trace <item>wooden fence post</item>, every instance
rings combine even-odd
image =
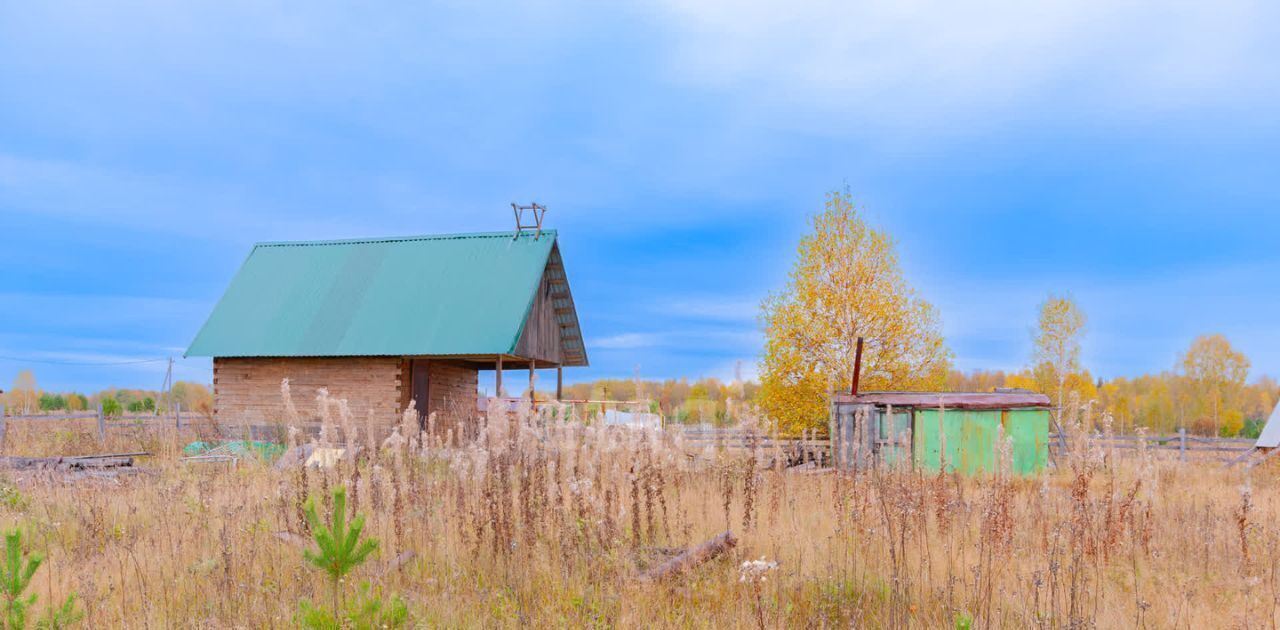
[[[1186,461],[1187,439],[1185,427],[1179,427],[1179,440],[1180,458],[1180,462],[1185,463]]]
[[[180,430],[182,428],[181,407],[181,403],[176,403],[175,408],[175,428]]]
[[[105,435],[106,431],[104,410],[102,402],[99,400],[97,411],[97,425],[98,435],[100,440],[105,440]]]
[[[0,402],[0,452],[3,452],[7,427],[7,422],[5,416],[5,405]]]

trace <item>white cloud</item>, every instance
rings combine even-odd
[[[777,120],[828,132],[872,126],[933,123],[918,130],[931,134],[957,131],[950,123],[996,124],[1000,116],[1035,116],[1036,105],[1075,110],[1077,116],[1100,113],[1127,117],[1208,104],[1265,104],[1258,91],[1276,92],[1276,25],[1280,23],[1275,3],[1256,0],[1211,3],[1092,0],[947,2],[806,0],[785,3],[718,0],[669,0],[665,5],[676,38],[669,64],[680,79],[699,88],[730,92],[757,108],[792,114]]]
[[[586,344],[589,352],[592,348],[608,349],[612,350],[619,349],[635,349],[653,347],[661,344],[664,335],[653,333],[623,333],[590,340]]]
[[[762,334],[754,329],[722,328],[669,330],[661,332],[629,332],[589,339],[586,344],[589,352],[593,349],[622,350],[635,350],[649,348],[663,348],[674,351],[683,351],[691,349],[706,350],[716,349],[737,352],[758,350],[762,343]]]

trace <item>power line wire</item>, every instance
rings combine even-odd
[[[72,362],[40,359],[5,356],[0,356],[0,360],[4,360],[16,362],[22,362],[72,366],[113,366],[141,364],[168,361],[168,357],[149,359],[114,362]]]

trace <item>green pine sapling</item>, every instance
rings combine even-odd
[[[329,523],[321,522],[314,497],[308,499],[304,507],[304,513],[319,551],[304,550],[304,560],[324,571],[329,579],[332,596],[332,612],[316,608],[305,600],[301,603],[299,621],[305,626],[315,628],[344,627],[348,625],[359,627],[394,627],[402,624],[407,615],[407,609],[399,597],[393,597],[389,606],[383,604],[366,583],[361,589],[360,599],[354,609],[344,612],[341,583],[349,572],[363,563],[379,546],[378,540],[374,538],[360,539],[365,520],[364,514],[356,514],[348,525],[346,518],[346,489],[341,485],[333,490],[333,513]],[[345,616],[349,624],[343,624],[338,620]]]
[[[346,490],[344,486],[339,486],[333,490],[333,513],[331,523],[324,524],[317,515],[315,498],[309,499],[304,507],[304,513],[319,549],[319,554],[309,549],[304,551],[304,559],[326,572],[330,580],[335,614],[339,609],[341,601],[340,582],[347,573],[364,562],[379,546],[376,538],[360,539],[365,519],[363,514],[357,514],[348,526],[346,519]]]
[[[23,550],[21,530],[15,529],[5,533],[5,564],[0,575],[0,604],[3,608],[3,615],[0,622],[5,630],[24,630],[27,626],[27,613],[37,600],[37,594],[23,595],[44,559],[41,554],[28,554]],[[67,599],[60,608],[50,608],[37,625],[42,628],[64,628],[78,622],[84,614],[76,608],[74,592]]]
[[[5,534],[6,551],[4,573],[0,577],[0,594],[3,598],[4,614],[3,619],[5,630],[26,628],[26,612],[35,602],[37,597],[34,593],[26,597],[22,596],[33,576],[43,561],[41,554],[33,554],[24,560],[20,530],[16,529]]]

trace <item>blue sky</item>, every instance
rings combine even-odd
[[[755,320],[759,299],[782,284],[807,214],[820,209],[824,192],[847,185],[871,221],[895,235],[909,280],[938,307],[959,368],[1014,369],[1027,362],[1036,304],[1050,292],[1073,293],[1091,318],[1083,357],[1091,370],[1106,377],[1168,369],[1196,334],[1221,331],[1254,360],[1253,374],[1280,374],[1280,176],[1280,63],[1280,9],[1275,2],[787,2],[536,3],[497,7],[488,4],[231,2],[4,3],[0,14],[0,357],[0,388],[25,366],[50,390],[160,385],[163,362],[95,366],[181,354],[254,241],[508,229],[511,201],[538,200],[552,209],[593,362],[569,377],[731,375],[740,360],[750,376],[761,343]],[[179,361],[178,377],[209,380],[207,360]]]

